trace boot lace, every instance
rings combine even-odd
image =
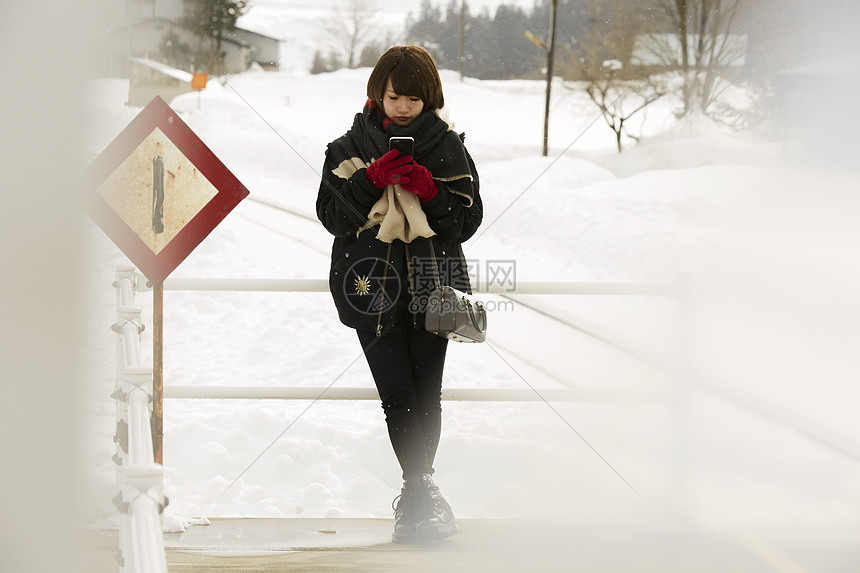
[[[395,518],[399,519],[410,512],[414,510],[416,501],[415,496],[403,491],[392,501],[392,508]]]
[[[445,498],[441,494],[438,488],[429,488],[428,495],[428,501],[433,513],[439,517],[446,517],[453,514],[450,506]]]

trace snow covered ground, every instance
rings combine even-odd
[[[777,531],[805,538],[856,539],[860,529],[860,422],[857,417],[860,332],[857,171],[786,165],[777,146],[745,136],[729,136],[704,119],[676,126],[669,103],[655,104],[642,128],[644,140],[618,156],[613,137],[582,92],[554,90],[549,158],[540,157],[544,86],[537,81],[481,82],[443,72],[446,100],[482,175],[485,225],[463,248],[479,265],[514,260],[517,280],[654,281],[683,287],[679,299],[628,296],[530,297],[531,301],[592,323],[669,364],[672,376],[514,304],[491,313],[488,345],[450,346],[445,383],[448,387],[616,389],[657,393],[662,397],[612,402],[552,403],[446,403],[436,477],[459,517],[557,517],[576,520],[622,520],[645,513],[678,511],[710,527],[751,530],[765,538]],[[167,400],[165,406],[166,527],[179,528],[195,517],[387,517],[400,480],[378,403]],[[325,278],[331,239],[321,226],[251,201],[263,198],[312,216],[325,144],[344,132],[363,103],[367,69],[320,75],[251,72],[211,83],[199,100],[193,93],[171,102],[188,124],[252,193],[175,271],[172,277]],[[166,292],[165,299],[165,385],[373,386],[353,332],[338,323],[329,294]],[[90,389],[82,408],[87,422],[92,518],[111,516],[114,485],[113,447],[114,297],[113,268],[127,260],[94,224],[89,228],[85,338]],[[97,155],[140,110],[125,107],[122,81],[102,80],[91,84],[89,152]],[[137,295],[151,326],[151,295]],[[145,331],[144,345],[151,352],[151,330]]]

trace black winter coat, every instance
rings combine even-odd
[[[407,127],[383,123],[383,116],[370,103],[355,119],[352,130],[328,145],[316,207],[319,219],[334,237],[329,281],[331,293],[341,321],[349,327],[383,333],[402,328],[410,323],[421,324],[428,294],[438,281],[465,292],[471,292],[467,264],[460,245],[473,235],[481,223],[483,214],[478,175],[471,157],[463,144],[463,138],[454,132],[434,112],[424,112]],[[368,213],[384,192],[366,179],[364,168],[387,151],[388,137],[406,135],[415,137],[415,161],[429,169],[439,189],[435,197],[421,204],[430,227],[436,234],[428,239],[420,237],[407,244],[399,240],[387,243],[376,238],[378,226],[356,233],[367,221]]]

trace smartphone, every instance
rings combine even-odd
[[[389,141],[389,150],[396,149],[399,151],[398,158],[407,155],[412,156],[414,149],[414,137],[391,137]]]

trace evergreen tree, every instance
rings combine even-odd
[[[413,44],[422,46],[433,54],[439,66],[444,67],[439,55],[440,51],[438,42],[442,34],[442,17],[440,9],[431,3],[431,0],[422,0],[418,17],[416,18],[410,14],[406,23],[406,35],[407,41]]]
[[[193,59],[196,71],[206,71],[211,74],[217,74],[223,72],[223,59],[222,46],[223,38],[235,30],[238,18],[247,11],[247,0],[186,0],[184,13],[179,24],[199,39],[198,49],[194,51]]]
[[[310,73],[313,74],[325,73],[334,71],[344,67],[344,64],[337,52],[333,50],[330,51],[326,57],[319,49],[315,52]]]
[[[664,22],[655,23],[654,1],[630,0],[559,0],[556,25],[556,74],[569,79],[582,79],[582,64],[599,68],[604,60],[615,59],[624,63],[626,72],[636,34],[654,31],[656,25],[666,27]],[[483,79],[499,79],[541,76],[546,63],[546,53],[525,38],[526,31],[546,42],[549,35],[549,24],[552,0],[537,0],[530,10],[511,4],[500,4],[492,14],[485,8],[476,15],[467,10],[465,28],[465,75]],[[440,67],[454,70],[459,69],[462,0],[449,0],[444,10],[432,0],[422,0],[419,15],[407,18],[406,41],[423,46],[431,52]],[[620,31],[618,37],[610,38],[607,33],[610,28]],[[600,49],[594,50],[595,37]],[[565,59],[570,60],[563,65],[557,65]]]
[[[190,70],[193,66],[194,57],[192,47],[183,41],[175,28],[171,28],[162,38],[159,44],[159,52],[164,62],[174,67],[186,70]]]
[[[486,40],[485,49],[480,60],[487,62],[481,67],[486,75],[501,79],[525,77],[540,69],[544,58],[534,47],[524,35],[531,25],[530,19],[522,9],[514,6],[500,5],[497,10],[492,20],[487,22]]]
[[[316,74],[325,73],[331,71],[329,68],[327,59],[325,58],[320,50],[316,50],[313,58],[312,65],[310,71],[311,74]]]

